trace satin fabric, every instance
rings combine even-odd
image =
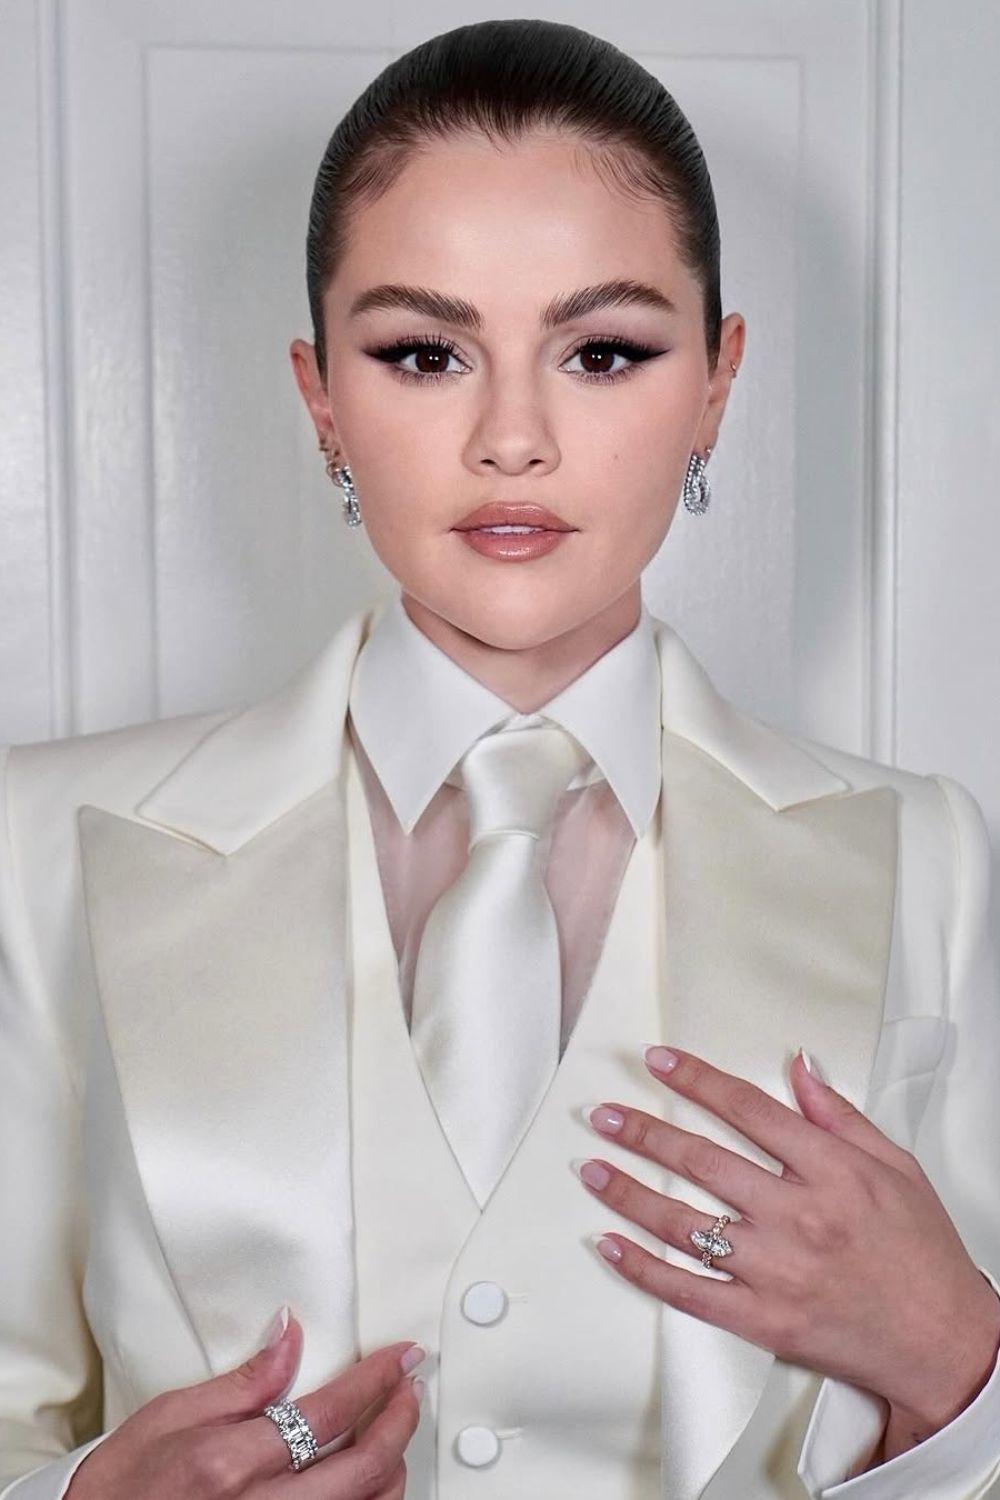
[[[479,737],[461,759],[459,770],[467,799],[470,828],[468,859],[459,878],[438,901],[426,922],[415,972],[411,1040],[429,1097],[479,1204],[486,1204],[535,1113],[558,1062],[561,1015],[561,975],[557,921],[543,881],[555,809],[570,780],[593,763],[587,751],[559,725],[507,728]]]
[[[372,617],[360,611],[289,684],[256,705],[9,752],[7,829],[0,878],[8,1062],[33,1083],[18,1095],[18,1167],[49,1190],[10,1203],[2,1257],[18,1280],[0,1343],[0,1483],[42,1466],[16,1498],[46,1496],[45,1461],[92,1437],[102,1381],[110,1396],[104,1420],[117,1420],[161,1390],[225,1369],[251,1353],[275,1307],[289,1299],[307,1327],[303,1363],[292,1394],[312,1388],[357,1356],[347,1038],[347,857],[343,736],[351,668]],[[792,1104],[786,1064],[799,1042],[819,1059],[832,1082],[922,1159],[977,1263],[998,1263],[1000,1237],[986,1185],[1000,1174],[996,1097],[979,1051],[998,1052],[996,968],[989,940],[989,842],[974,800],[948,778],[918,777],[770,729],[725,703],[674,631],[655,622],[662,678],[661,983],[670,1027],[660,1039],[689,1047]],[[664,1306],[661,1313],[661,1479],[663,1500],[784,1495],[761,1415],[787,1416],[772,1355]],[[862,1479],[840,1483],[879,1425],[878,1402],[833,1380],[822,1382],[797,1465],[810,1494],[886,1500],[924,1493],[920,1479],[951,1440],[948,1430]],[[971,1436],[940,1492],[952,1500],[981,1495],[991,1452],[975,1405],[962,1429]],[[732,1132],[666,1092],[671,1117],[729,1145]],[[683,1181],[676,1194],[709,1211],[705,1196]],[[23,1255],[25,1243],[45,1244],[44,1260]],[[573,1183],[592,1216],[595,1200]]]
[[[608,781],[597,773],[597,778],[564,793],[554,818],[545,883],[556,917],[559,934],[562,981],[559,1056],[564,1051],[600,955],[635,836],[628,819]],[[352,747],[358,759],[375,840],[380,879],[399,972],[400,1000],[408,1027],[412,1012],[413,977],[425,920],[439,896],[458,878],[465,863],[468,840],[468,819],[463,791],[444,781],[411,833],[406,835],[357,735],[350,729]]]

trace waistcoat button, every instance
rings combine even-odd
[[[469,1467],[482,1467],[492,1462],[500,1453],[500,1442],[495,1432],[486,1426],[471,1425],[462,1429],[458,1434],[456,1440],[456,1448],[459,1459]]]
[[[508,1301],[504,1288],[492,1281],[479,1281],[470,1285],[465,1291],[461,1305],[464,1316],[470,1321],[482,1325],[493,1324],[506,1313]]]

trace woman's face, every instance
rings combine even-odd
[[[291,347],[297,378],[320,435],[350,467],[368,537],[405,596],[477,640],[512,651],[539,645],[626,605],[637,619],[640,573],[657,551],[674,516],[690,454],[714,444],[731,378],[742,351],[743,319],[726,318],[717,375],[709,377],[699,285],[679,260],[663,204],[636,200],[600,178],[583,148],[564,134],[540,133],[504,150],[475,135],[427,145],[380,200],[358,211],[349,249],[324,298],[328,388],[319,382],[312,345],[298,341]],[[455,529],[471,511],[491,501],[544,505],[573,529],[553,550],[525,562],[480,555]],[[545,315],[571,295],[607,283],[650,287],[671,306],[612,298],[553,323]],[[405,287],[464,307],[415,309],[395,291],[359,313],[354,304],[373,289]]]

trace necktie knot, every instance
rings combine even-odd
[[[554,723],[532,727],[511,729],[481,736],[460,761],[461,780],[467,792],[469,820],[469,850],[488,836],[503,833],[522,833],[540,841],[552,821],[557,803],[571,780],[590,763],[591,757],[572,735]]]

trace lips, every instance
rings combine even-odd
[[[497,503],[493,502],[481,506],[467,515],[453,529],[463,531],[503,525],[530,526],[555,531],[571,531],[576,529],[546,508],[531,503]]]

